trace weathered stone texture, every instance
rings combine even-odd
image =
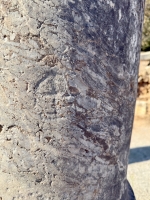
[[[143,14],[144,0],[139,1],[133,0],[57,0],[1,0],[0,21],[0,127],[0,194],[3,200],[102,200],[127,200],[126,177],[127,159],[132,126],[137,86],[137,78],[141,32],[141,25]]]

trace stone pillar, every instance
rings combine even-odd
[[[0,0],[0,79],[0,193],[2,200],[109,200],[128,200],[128,189],[126,178],[127,164],[137,88],[137,82],[141,36],[141,29],[143,16],[144,0],[139,1],[135,0],[41,0]]]

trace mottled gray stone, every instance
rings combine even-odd
[[[128,192],[126,178],[127,162],[137,88],[137,81],[144,1],[128,0],[52,0],[48,1],[42,0],[6,0],[0,2],[1,7],[0,26],[0,145],[0,194],[3,200],[102,200],[127,200]]]

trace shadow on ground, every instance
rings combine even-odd
[[[129,160],[129,164],[136,163],[136,162],[140,162],[150,160],[150,146],[145,146],[147,147],[142,147],[130,149]]]

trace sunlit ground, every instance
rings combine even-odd
[[[136,200],[150,200],[150,118],[136,118],[134,122],[131,144],[130,148],[130,152],[128,170],[128,179],[134,191],[136,198]]]
[[[135,112],[135,116],[133,129],[131,142],[130,151],[128,170],[128,179],[134,191],[136,198],[136,200],[150,200],[150,67],[148,59],[140,62],[139,76],[138,85],[139,90],[138,91],[139,95],[137,99],[137,102]],[[150,57],[150,52],[149,55]]]

